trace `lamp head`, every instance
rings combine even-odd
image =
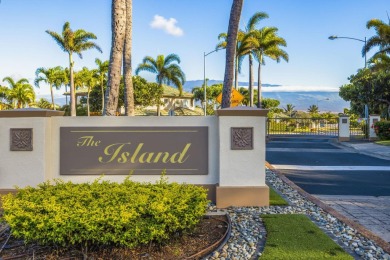
[[[333,40],[338,38],[338,36],[334,35],[330,36],[329,35],[328,39]]]

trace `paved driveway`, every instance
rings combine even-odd
[[[266,160],[297,185],[309,193],[315,196],[347,217],[354,221],[358,222],[386,241],[390,243],[390,160],[381,159],[362,154],[353,149],[338,145],[334,140],[325,138],[295,137],[287,138],[274,138],[267,143]]]

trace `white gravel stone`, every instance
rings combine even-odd
[[[282,195],[286,200],[290,202],[290,206],[250,207],[232,207],[227,210],[232,222],[232,229],[231,236],[226,245],[218,252],[220,256],[230,260],[237,259],[255,259],[262,255],[262,250],[261,245],[264,245],[266,237],[266,232],[259,215],[266,214],[306,214],[317,225],[327,232],[335,236],[335,242],[350,252],[354,252],[355,259],[374,259],[374,254],[376,259],[390,260],[390,256],[384,253],[383,249],[357,232],[352,228],[343,223],[333,216],[327,213],[322,209],[302,196],[295,190],[285,183],[274,173],[270,170],[266,168],[266,182]],[[210,206],[211,210],[215,209],[215,206]]]

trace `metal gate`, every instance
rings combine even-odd
[[[267,123],[267,135],[282,135],[286,136],[293,135],[307,135],[330,136],[338,136],[338,118],[326,119],[328,118],[268,118]]]
[[[350,125],[350,137],[351,141],[364,140],[368,140],[369,138],[369,129],[368,120],[364,118],[363,119],[357,120],[351,120]]]

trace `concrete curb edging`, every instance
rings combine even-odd
[[[355,229],[361,234],[365,237],[373,241],[382,248],[385,252],[390,254],[390,244],[367,229],[363,226],[349,219],[342,215],[334,209],[324,203],[315,197],[305,191],[298,186],[281,173],[270,164],[267,162],[265,162],[266,167],[267,167],[271,170],[284,182],[294,189],[301,195],[321,208],[328,213],[332,215],[344,223],[351,227]]]

